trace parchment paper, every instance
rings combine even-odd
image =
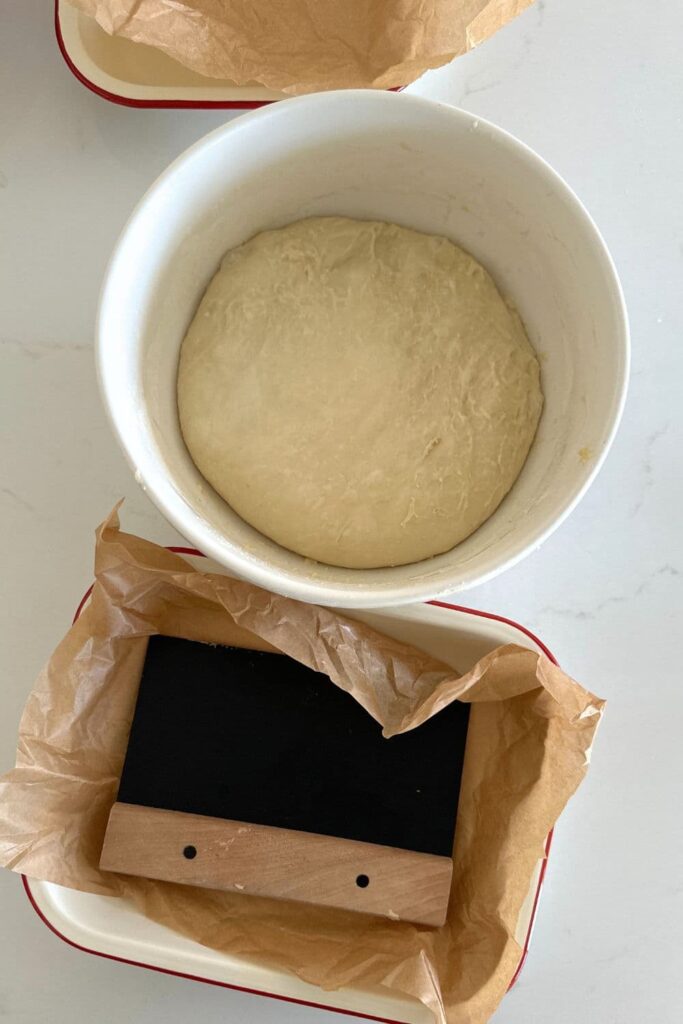
[[[257,83],[292,94],[336,88],[395,88],[411,83],[427,69],[441,66],[482,42],[524,9],[532,0],[325,0],[188,0],[179,3],[167,0],[70,0],[73,6],[94,17],[106,32],[156,47],[194,71],[212,78],[226,79],[237,84]]]
[[[497,649],[463,676],[429,656],[332,611],[286,599],[224,576],[196,571],[184,559],[142,539],[121,532],[115,511],[98,531],[92,599],[50,658],[28,699],[20,726],[16,767],[0,780],[0,863],[32,877],[91,892],[120,895],[132,901],[145,915],[207,946],[282,969],[325,988],[377,985],[413,996],[429,1006],[439,1024],[484,1024],[503,996],[522,954],[514,936],[520,910],[549,830],[584,775],[603,704],[544,657],[514,644]],[[109,810],[115,799],[148,636],[154,633],[282,651],[319,671],[349,692],[383,725],[386,736],[413,728],[454,699],[473,702],[456,832],[454,881],[447,924],[437,930],[347,912],[101,873],[98,861]]]

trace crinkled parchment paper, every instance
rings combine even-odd
[[[335,88],[395,88],[411,83],[427,69],[441,66],[482,42],[527,7],[531,0],[316,0],[115,0],[69,0],[74,7],[95,18],[105,32],[155,47],[194,71],[212,78],[225,79],[240,85],[256,83],[292,94]]]
[[[505,992],[522,954],[514,938],[518,917],[549,830],[584,775],[603,704],[543,656],[513,644],[494,651],[463,676],[429,656],[332,611],[280,597],[226,576],[196,571],[184,559],[142,539],[121,533],[114,512],[97,533],[95,585],[90,602],[56,649],[30,695],[21,721],[16,767],[0,780],[0,863],[32,877],[91,892],[119,895],[133,901],[145,915],[203,944],[286,971],[325,988],[380,985],[423,1001],[441,1024],[481,1024],[488,1019]],[[340,911],[101,873],[97,865],[109,810],[115,799],[148,636],[155,633],[281,651],[322,672],[355,697],[383,726],[387,736],[415,727],[455,698],[473,703],[456,834],[454,881],[447,924],[437,930]]]

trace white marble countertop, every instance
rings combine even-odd
[[[537,4],[480,50],[425,78],[412,90],[459,105],[498,122],[536,149],[564,176],[592,212],[616,260],[629,305],[634,345],[632,383],[624,421],[607,464],[580,507],[542,549],[513,570],[464,597],[471,605],[510,616],[536,630],[575,677],[610,701],[588,779],[560,820],[531,951],[521,978],[494,1018],[504,1024],[599,1022],[603,1024],[677,1024],[683,1017],[682,755],[683,685],[671,662],[680,654],[683,479],[680,397],[683,374],[683,123],[683,5],[651,5],[641,0],[538,0]],[[176,535],[138,490],[105,421],[97,392],[92,353],[93,319],[99,284],[110,249],[133,204],[162,168],[185,147],[229,116],[219,111],[138,111],[113,106],[86,91],[68,72],[56,48],[48,0],[4,5],[0,35],[0,381],[3,430],[0,493],[3,580],[0,770],[11,766],[19,713],[35,675],[64,630],[91,573],[92,531],[120,496],[126,495],[124,526],[168,544]],[[183,1021],[330,1022],[341,1017],[137,970],[76,952],[56,940],[31,911],[16,875],[0,873],[0,1016],[17,1024],[134,1021],[139,1024]]]

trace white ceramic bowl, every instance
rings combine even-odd
[[[623,406],[628,372],[628,329],[623,299],[613,263],[592,220],[566,185],[538,156],[502,130],[461,110],[404,94],[349,90],[291,99],[240,117],[200,140],[169,167],[142,199],[121,236],[106,275],[98,318],[98,363],[102,391],[114,428],[142,486],[167,518],[202,551],[236,574],[277,592],[322,604],[359,608],[406,603],[456,592],[491,578],[539,546],[576,505],[595,476],[613,438]],[[376,570],[349,570],[319,565],[280,547],[243,522],[199,475],[181,439],[176,406],[176,372],[180,344],[200,298],[225,251],[262,230],[321,213],[380,219],[451,237],[479,258],[519,309],[542,363],[545,410],[529,458],[513,489],[493,515],[473,535],[448,553],[412,565]]]

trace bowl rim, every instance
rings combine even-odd
[[[509,132],[486,119],[454,106],[420,96],[369,90],[337,90],[291,98],[245,113],[204,135],[174,159],[141,196],[120,233],[105,271],[96,318],[96,368],[100,391],[111,427],[138,481],[160,511],[183,536],[230,571],[265,588],[304,601],[347,607],[366,608],[403,604],[451,595],[484,583],[517,564],[532,551],[537,550],[572,513],[597,476],[613,443],[625,406],[630,366],[630,335],[626,304],[614,261],[595,222],[572,189],[544,158]],[[166,187],[167,183],[195,157],[229,136],[244,130],[256,118],[265,125],[269,119],[286,117],[295,106],[323,107],[341,103],[406,104],[441,111],[455,122],[481,127],[535,168],[565,199],[591,239],[595,255],[603,267],[613,306],[616,325],[618,364],[613,370],[614,395],[611,408],[605,415],[606,435],[584,478],[561,512],[541,522],[529,538],[511,542],[508,554],[483,566],[453,570],[458,579],[440,582],[435,589],[429,578],[419,581],[368,583],[362,575],[376,570],[357,570],[359,583],[308,580],[248,557],[241,546],[226,536],[221,537],[192,510],[189,517],[173,502],[174,489],[168,485],[164,470],[149,459],[139,464],[131,450],[129,435],[119,419],[116,388],[112,388],[107,366],[112,349],[107,340],[116,318],[116,278],[119,264],[125,261],[129,238],[138,222],[144,217],[149,201]]]

